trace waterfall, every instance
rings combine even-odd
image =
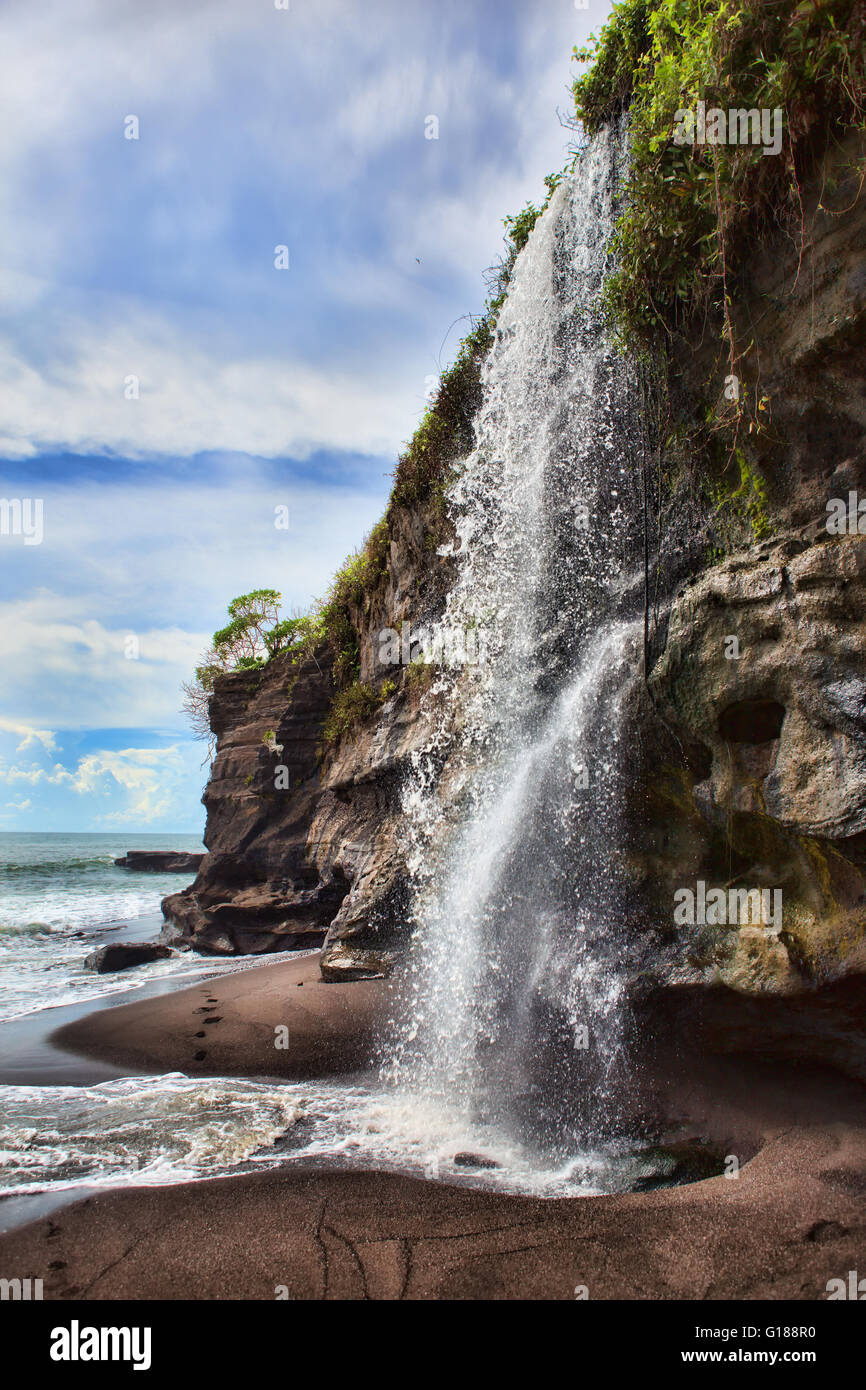
[[[628,732],[624,717],[625,692],[640,670],[641,532],[639,440],[636,372],[606,337],[597,300],[611,266],[609,245],[627,150],[622,129],[605,129],[584,150],[574,175],[560,184],[517,260],[484,373],[484,397],[475,424],[476,445],[449,491],[457,575],[439,625],[438,649],[478,657],[440,669],[426,698],[433,733],[416,755],[402,795],[416,929],[383,1072],[404,1099],[455,1118],[467,1141],[508,1142],[550,1162],[607,1142],[625,1126],[630,1034],[626,989],[631,949],[625,911],[628,888],[623,802],[627,792]]]

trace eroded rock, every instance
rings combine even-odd
[[[156,943],[114,943],[103,946],[92,952],[85,959],[85,968],[100,974],[117,972],[169,957],[173,954],[167,946]]]
[[[115,866],[138,872],[176,872],[197,873],[206,857],[204,853],[189,853],[181,851],[151,851],[129,850],[125,856],[114,860]]]

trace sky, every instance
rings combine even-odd
[[[544,197],[543,175],[562,168],[572,136],[557,118],[569,110],[570,55],[608,16],[608,0],[447,0],[124,0],[5,0],[0,68],[0,670],[0,830],[198,833],[203,827],[204,745],[194,740],[180,710],[181,690],[233,597],[258,586],[279,589],[285,611],[308,607],[383,512],[397,455],[424,412],[426,395],[484,303],[483,271],[502,254],[502,217]],[[288,508],[288,528],[274,525],[280,508]]]

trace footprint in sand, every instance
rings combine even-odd
[[[207,1034],[202,1030],[197,1032],[193,1035],[197,1038],[204,1038]]]
[[[206,1050],[198,1050],[194,1055],[194,1060],[201,1061],[205,1059],[206,1055]]]
[[[211,1017],[207,1017],[203,1019],[204,1024],[214,1024],[222,1021],[222,1016],[213,1016]]]

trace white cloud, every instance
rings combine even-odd
[[[8,769],[0,769],[0,777],[10,783],[23,781],[35,786],[37,783],[51,781],[58,782],[68,776],[60,764],[55,766],[55,776],[49,776],[48,772],[43,768],[32,765],[28,768],[13,766]]]
[[[268,357],[245,361],[218,360],[203,342],[185,336],[171,320],[127,303],[113,306],[117,320],[100,323],[69,317],[56,326],[67,356],[61,370],[54,360],[41,365],[26,361],[10,335],[0,336],[0,442],[8,457],[27,458],[58,447],[84,455],[107,450],[134,459],[156,455],[186,456],[216,450],[243,452],[268,457],[289,456],[302,459],[318,447],[387,455],[394,453],[405,431],[409,393],[388,383],[330,367],[319,369],[300,362]],[[126,399],[126,382],[135,376],[139,398]]]
[[[180,683],[189,677],[207,640],[207,634],[154,628],[135,634],[140,641],[141,659],[129,661],[123,653],[128,630],[107,627],[97,619],[82,616],[80,600],[44,594],[35,598],[0,605],[0,613],[9,660],[0,674],[0,696],[6,706],[50,713],[57,729],[179,727]],[[6,720],[0,727],[19,732],[25,727],[16,720]],[[33,731],[47,749],[54,747]],[[19,748],[28,747],[27,737]]]
[[[13,812],[31,811],[72,828],[93,829],[114,825],[147,826],[162,823],[187,823],[196,818],[196,790],[203,778],[201,747],[190,742],[177,742],[168,746],[152,747],[99,748],[82,753],[65,767],[59,762],[41,767],[35,763],[0,768],[0,779],[11,791],[28,788],[31,795],[4,803],[6,819]]]
[[[47,751],[52,751],[56,746],[55,734],[48,730],[34,728],[28,724],[0,717],[0,731],[14,734],[20,736],[22,740],[16,751],[20,752],[39,744]]]
[[[127,749],[115,752],[94,752],[81,759],[71,778],[70,786],[77,794],[98,800],[118,789],[125,794],[125,803],[121,809],[107,812],[103,818],[107,823],[147,825],[171,812],[175,796],[175,782],[187,771],[177,745],[162,749]]]

